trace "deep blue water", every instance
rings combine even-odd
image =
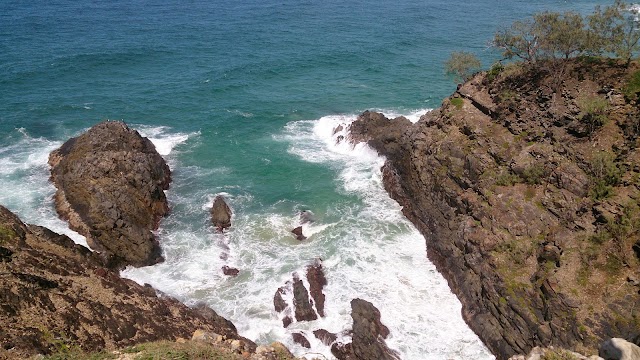
[[[173,211],[158,233],[168,261],[163,266],[126,271],[124,275],[150,283],[188,303],[204,300],[236,322],[242,334],[260,342],[281,340],[301,355],[307,351],[291,343],[291,331],[309,331],[322,326],[336,332],[349,328],[348,301],[357,296],[368,298],[380,307],[394,336],[389,343],[407,359],[491,358],[474,335],[466,328],[459,315],[459,304],[424,255],[424,241],[381,188],[378,168],[382,160],[367,150],[335,146],[332,128],[366,109],[416,116],[439,104],[456,86],[444,73],[443,64],[452,51],[472,51],[488,66],[500,57],[488,44],[495,30],[538,11],[589,11],[598,1],[510,1],[482,0],[469,3],[431,0],[367,1],[119,1],[4,1],[0,1],[0,189],[0,201],[29,222],[46,225],[81,242],[55,215],[50,199],[54,190],[47,180],[46,155],[64,141],[103,119],[122,119],[153,139],[174,170],[174,182],[168,193]],[[297,324],[285,331],[269,304],[274,291],[315,257],[323,257],[327,269],[329,316],[316,324]],[[217,193],[226,193],[236,214],[234,229],[224,237],[214,234],[206,223],[207,207]],[[317,218],[308,243],[300,245],[293,240],[288,229],[296,224],[296,211],[310,208]],[[225,263],[241,268],[242,275],[235,279],[224,278],[218,269]],[[327,354],[328,349],[314,342],[314,350]],[[219,257],[228,250],[228,261]]]

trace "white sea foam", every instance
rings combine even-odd
[[[50,152],[59,147],[62,143],[58,141],[52,141],[47,139],[31,137],[24,128],[20,128],[15,131],[20,134],[20,139],[10,145],[0,147],[0,186],[3,190],[0,194],[0,203],[16,213],[24,222],[44,226],[58,233],[64,234],[73,239],[76,243],[87,246],[85,237],[69,229],[67,223],[58,218],[54,209],[52,198],[56,188],[48,181],[49,175],[48,157]]]
[[[388,197],[382,186],[380,167],[385,160],[364,144],[353,146],[345,141],[338,141],[339,136],[347,137],[346,126],[356,117],[348,116],[327,116],[317,120],[290,122],[274,140],[288,143],[288,151],[306,161],[325,165],[337,175],[336,191],[360,200],[332,204],[324,210],[333,220],[325,221],[323,215],[302,226],[308,239],[299,243],[290,231],[300,224],[297,207],[284,200],[257,210],[253,195],[245,189],[230,186],[222,190],[235,209],[232,228],[221,235],[208,223],[207,211],[216,193],[182,190],[179,185],[169,195],[170,202],[183,210],[172,212],[158,232],[166,257],[166,262],[151,267],[126,269],[122,274],[140,283],[148,283],[190,304],[203,300],[219,313],[233,321],[241,334],[259,343],[282,341],[299,356],[313,357],[316,352],[332,360],[330,349],[313,336],[312,331],[321,328],[337,334],[348,342],[347,330],[351,328],[350,301],[357,297],[370,301],[380,309],[383,322],[391,329],[388,345],[399,351],[403,359],[493,359],[487,350],[462,320],[459,302],[447,287],[447,283],[427,259],[424,237],[402,216],[400,206]],[[325,311],[326,317],[310,322],[294,322],[286,329],[282,327],[281,316],[273,309],[273,294],[290,280],[293,273],[305,274],[305,267],[322,257],[327,279]],[[210,171],[193,166],[183,172],[177,164],[175,183],[199,183],[196,178],[207,177]],[[301,331],[311,343],[311,351],[295,344],[291,334]],[[223,276],[221,267],[225,265],[238,268],[241,273],[236,277]],[[334,131],[342,123],[343,130]]]
[[[164,126],[133,125],[132,125],[133,128],[137,129],[140,134],[145,137],[148,137],[154,145],[158,153],[163,156],[169,155],[175,147],[182,143],[186,142],[189,138],[200,135],[200,132],[184,133],[174,132],[171,128]]]

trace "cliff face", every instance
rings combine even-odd
[[[120,277],[117,273],[104,268],[102,262],[95,254],[63,235],[58,235],[43,227],[24,224],[4,207],[0,206],[0,317],[0,359],[26,358],[37,353],[45,354],[66,347],[78,346],[87,351],[118,348],[142,342],[161,340],[174,340],[179,337],[190,338],[195,329],[201,329],[236,339],[240,339],[233,324],[205,306],[190,308],[170,297],[157,295],[154,289]],[[255,344],[243,338],[248,348],[255,349]]]
[[[640,153],[637,148],[640,125],[639,111],[627,82],[637,68],[597,62],[587,63],[576,61],[548,71],[520,67],[509,67],[498,74],[479,74],[464,85],[438,109],[423,116],[418,123],[412,124],[403,118],[388,120],[380,114],[365,112],[350,128],[352,142],[366,141],[388,159],[382,170],[386,189],[403,207],[403,212],[426,237],[428,256],[444,275],[462,303],[464,319],[500,360],[515,354],[528,352],[532,347],[553,345],[593,353],[604,339],[615,336],[633,340],[640,332],[640,296],[638,292],[640,245],[639,239],[640,219]]]

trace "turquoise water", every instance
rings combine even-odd
[[[179,2],[123,1],[0,1],[0,189],[0,202],[28,221],[68,234],[82,244],[83,238],[69,230],[53,211],[46,161],[49,152],[95,123],[107,119],[122,119],[152,139],[174,171],[174,182],[167,193],[173,211],[157,231],[168,261],[155,267],[125,270],[124,275],[152,285],[188,303],[204,301],[235,322],[242,334],[259,342],[283,341],[299,355],[314,351],[330,357],[328,348],[313,339],[309,331],[322,327],[337,333],[350,327],[349,302],[354,297],[366,298],[379,307],[392,335],[388,343],[406,359],[490,359],[488,352],[460,318],[460,305],[425,256],[424,239],[401,215],[399,207],[382,190],[379,170],[382,160],[367,148],[335,145],[334,126],[352,121],[361,110],[377,109],[390,114],[411,116],[414,120],[453,91],[456,85],[444,75],[442,65],[452,50],[474,51],[488,67],[499,56],[486,45],[495,30],[539,10],[588,11],[598,1],[478,1],[471,3],[408,0],[392,1],[189,1]],[[327,318],[311,323],[294,323],[285,331],[271,305],[275,290],[317,257],[323,258],[327,273]],[[212,198],[221,193],[226,194],[235,213],[233,229],[224,236],[213,233],[206,220]],[[312,210],[317,221],[304,227],[309,240],[298,244],[289,231],[298,224],[297,211]],[[291,343],[291,332],[303,331],[314,345],[309,351]],[[241,276],[229,279],[221,274],[221,265],[238,266]]]

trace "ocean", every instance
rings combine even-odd
[[[386,343],[405,359],[494,359],[460,316],[461,305],[426,256],[425,239],[402,215],[400,206],[388,197],[382,186],[380,167],[385,161],[367,146],[336,144],[335,126],[352,122],[364,109],[379,110],[390,116],[404,115],[414,121],[455,90],[455,83],[444,74],[444,62],[452,51],[473,51],[488,68],[500,55],[488,45],[494,31],[541,10],[589,12],[598,1],[500,1],[450,2],[435,0],[361,1],[314,0],[72,1],[0,1],[0,202],[27,222],[45,226],[85,244],[85,240],[56,216],[52,200],[55,189],[49,182],[48,153],[103,119],[122,120],[152,140],[173,171],[173,181],[167,193],[172,211],[156,231],[167,261],[154,266],[122,271],[123,276],[152,286],[189,304],[203,301],[236,324],[240,334],[259,343],[284,342],[297,356],[331,356],[330,350],[310,333],[322,327],[347,341],[351,324],[349,300],[359,296],[378,307],[391,334]],[[275,291],[317,258],[322,258],[327,280],[325,318],[284,328],[272,305]],[[234,212],[231,231],[218,235],[209,223],[208,209],[216,195],[224,194]],[[289,231],[298,225],[301,210],[313,211],[315,222],[303,226],[307,240],[299,243]],[[303,332],[312,345],[310,350],[293,343],[291,333]],[[230,278],[221,274],[223,264],[240,269],[240,276]]]

